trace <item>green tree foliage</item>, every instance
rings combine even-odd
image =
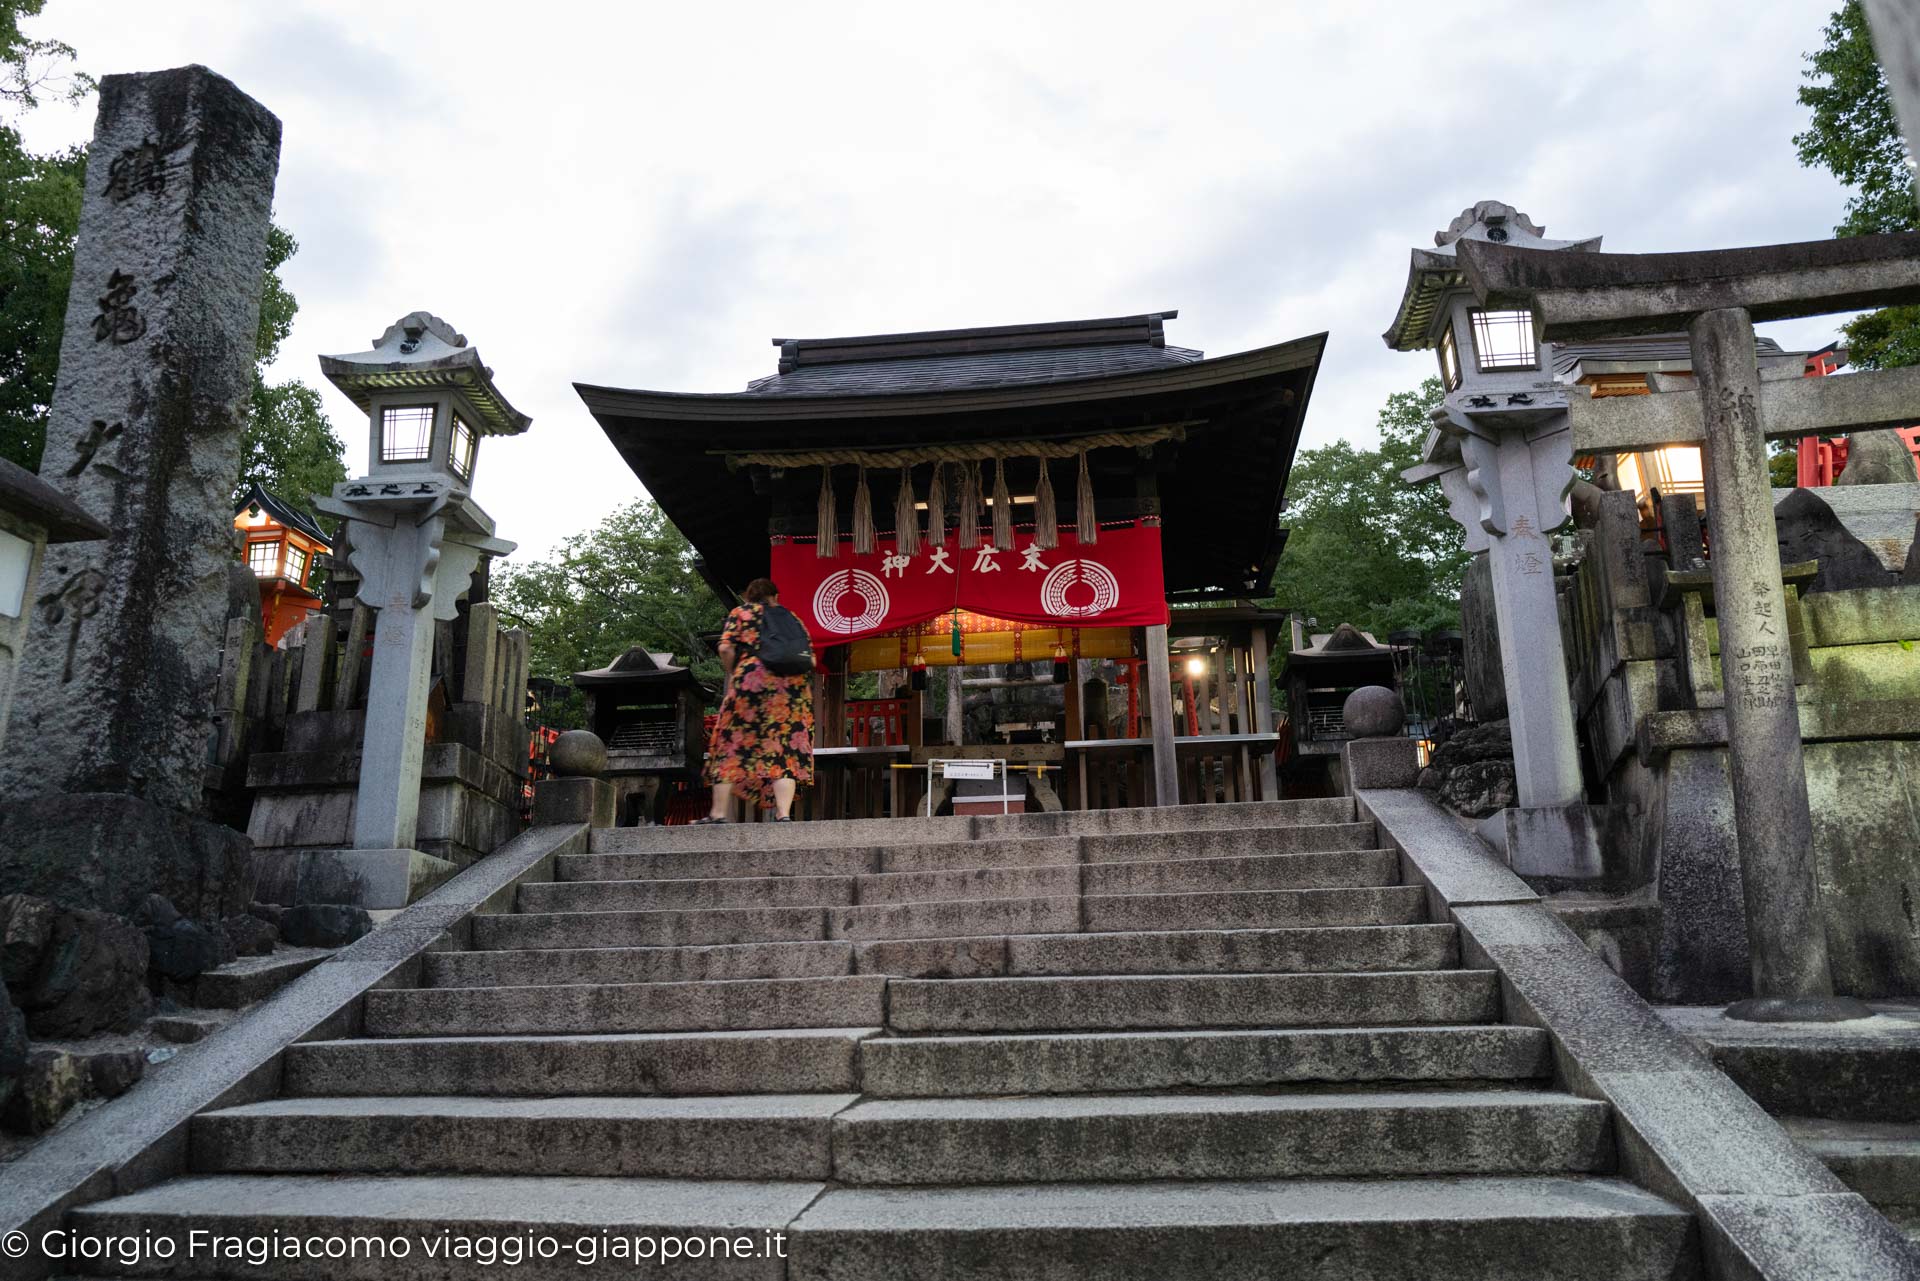
[[[86,160],[84,147],[45,156],[27,152],[16,129],[0,122],[0,456],[31,469],[38,469],[55,382],[71,279]],[[327,421],[318,392],[298,380],[271,384],[264,375],[290,331],[299,305],[277,272],[299,247],[293,237],[277,225],[270,228],[251,406],[235,495],[257,482],[295,506],[311,511],[310,496],[346,477],[342,444]],[[61,42],[26,38],[19,21],[39,15],[46,0],[0,0],[0,109],[28,110],[47,94],[76,100],[93,89],[91,78],[64,69],[75,53]]]
[[[1398,628],[1458,627],[1458,595],[1462,571],[1469,560],[1462,529],[1453,521],[1437,485],[1409,487],[1400,478],[1401,470],[1417,464],[1433,410],[1444,397],[1440,380],[1429,377],[1418,390],[1392,394],[1379,414],[1380,445],[1364,451],[1343,440],[1304,453],[1296,462],[1288,484],[1289,536],[1276,576],[1274,605],[1298,611],[1326,631],[1345,621],[1381,637]]]
[[[702,637],[720,632],[727,609],[695,571],[693,547],[653,502],[642,499],[616,511],[597,528],[569,538],[552,558],[518,565],[507,562],[497,568],[489,593],[506,620],[529,631],[532,673],[563,681],[573,672],[603,666],[634,645],[674,655],[704,681],[717,685],[722,676],[719,660]],[[546,716],[550,724],[566,723],[565,712]]]
[[[1876,58],[1860,0],[1848,0],[1827,22],[1823,47],[1805,57],[1810,66],[1797,100],[1812,111],[1809,128],[1793,138],[1802,165],[1825,168],[1855,192],[1846,203],[1846,219],[1835,230],[1838,237],[1915,230],[1920,224],[1912,167],[1894,114],[1886,79]],[[1870,369],[1920,364],[1920,306],[1886,308],[1857,318],[1843,326],[1853,366]]]

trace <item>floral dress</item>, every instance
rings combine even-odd
[[[736,659],[730,695],[722,703],[707,754],[705,777],[708,784],[727,783],[747,801],[765,808],[774,805],[771,783],[778,778],[791,778],[801,785],[812,782],[812,690],[810,674],[783,676],[768,671],[761,663],[758,652],[765,605],[751,603],[732,610],[726,622],[721,644],[734,646]]]

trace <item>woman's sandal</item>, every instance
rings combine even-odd
[[[724,824],[730,822],[728,818],[709,815],[693,821],[690,825]]]

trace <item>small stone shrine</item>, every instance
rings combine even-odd
[[[200,66],[160,72],[104,77],[85,181],[70,298],[42,467],[43,479],[111,532],[105,540],[57,543],[44,559],[28,643],[19,656],[7,746],[0,763],[0,889],[25,890],[84,906],[125,913],[156,891],[191,916],[216,919],[245,909],[251,886],[251,853],[246,837],[201,818],[201,796],[228,605],[232,488],[239,466],[280,140],[280,121],[228,81]]]
[[[707,692],[688,668],[674,664],[671,655],[632,647],[607,667],[573,674],[571,683],[582,692],[587,704],[588,727],[604,742],[607,759],[602,771],[613,789],[616,819],[622,826],[664,821],[667,801],[674,783],[699,783],[704,750],[703,711]]]

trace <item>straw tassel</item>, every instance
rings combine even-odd
[[[855,555],[869,555],[875,550],[875,531],[871,498],[865,467],[860,467],[858,473],[858,480],[853,502],[852,527],[852,548]]]
[[[927,543],[936,548],[944,547],[946,539],[946,519],[945,515],[946,493],[946,463],[934,462],[927,502],[928,519],[927,524]]]
[[[896,499],[894,527],[897,555],[910,557],[918,554],[920,547],[920,535],[917,514],[915,508],[915,495],[911,466],[901,467],[899,485]]]
[[[979,546],[981,480],[978,462],[962,462],[962,478],[958,517],[958,546],[964,550],[971,550]]]
[[[1056,548],[1058,544],[1058,521],[1056,500],[1050,477],[1047,460],[1043,457],[1038,459],[1038,477],[1035,492],[1034,546],[1044,550]]]
[[[816,553],[818,558],[829,559],[836,557],[838,544],[838,522],[836,498],[832,482],[832,467],[823,465],[821,487],[817,505],[816,524]]]
[[[1000,550],[1011,550],[1013,542],[1012,506],[1005,475],[1004,458],[996,458],[992,517],[993,545]]]
[[[1076,496],[1076,532],[1078,543],[1084,547],[1097,544],[1098,530],[1094,495],[1088,467],[1087,452],[1083,450],[1078,454],[1078,480]]]

